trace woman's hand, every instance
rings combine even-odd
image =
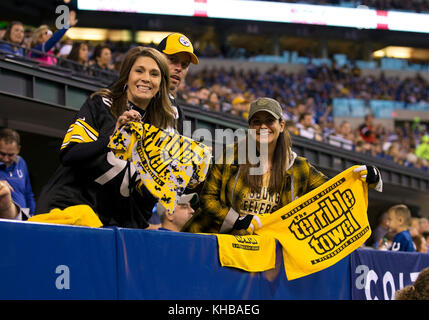
[[[379,192],[382,192],[383,187],[383,183],[381,179],[381,175],[379,171],[376,167],[368,165],[361,165],[352,171],[360,174],[360,178],[362,181],[367,183],[369,187],[374,189]]]
[[[129,111],[125,111],[122,115],[118,117],[115,127],[115,131],[117,130],[123,125],[128,122],[132,121],[136,121],[140,122],[141,121],[141,117],[140,113],[134,110],[127,110]]]
[[[72,10],[71,12],[70,10],[69,17],[69,26],[72,27],[76,25],[78,21],[76,18],[76,12]]]
[[[14,190],[6,180],[1,180],[0,183],[0,218],[11,219],[15,219],[15,218],[18,213],[17,209],[13,202],[11,196],[11,192]]]

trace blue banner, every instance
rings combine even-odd
[[[117,240],[118,256],[118,285],[119,299],[184,300],[237,300],[294,299],[327,300],[350,299],[350,259],[347,257],[327,269],[296,280],[288,281],[285,273],[281,248],[277,245],[276,262],[276,268],[264,272],[252,273],[229,267],[221,267],[219,259],[217,239],[215,235],[203,235],[173,232],[168,231],[136,230],[118,228]]]
[[[1,220],[0,228],[0,299],[112,299],[116,299],[116,259],[115,236],[114,229],[94,229],[90,228],[36,223],[18,222],[7,220]]]
[[[372,249],[358,249],[351,254],[351,276],[352,300],[393,300],[396,291],[404,287],[413,283],[421,270],[429,266],[429,254],[419,253],[380,251]]]

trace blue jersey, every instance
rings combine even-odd
[[[35,201],[30,182],[29,175],[26,163],[22,157],[18,156],[17,157],[16,161],[7,168],[5,164],[0,161],[0,180],[6,180],[14,190],[11,194],[13,201],[18,204],[24,211],[27,207],[30,215],[34,215],[35,205]]]
[[[411,236],[410,231],[406,230],[395,235],[392,245],[391,250],[394,251],[416,252],[416,248]]]

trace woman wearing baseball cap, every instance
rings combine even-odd
[[[256,215],[260,214],[271,213],[277,210],[321,185],[328,180],[327,176],[319,171],[303,157],[298,156],[291,148],[291,138],[285,126],[282,108],[276,100],[264,97],[251,102],[248,120],[249,130],[246,139],[254,139],[260,163],[253,162],[250,156],[252,150],[247,149],[247,155],[245,161],[240,161],[239,142],[233,145],[233,157],[232,161],[226,158],[229,152],[225,151],[223,157],[224,161],[213,164],[200,195],[200,207],[189,222],[184,227],[182,231],[210,233],[244,233]],[[361,174],[368,183],[380,182],[378,170],[371,171],[366,166],[362,166]]]

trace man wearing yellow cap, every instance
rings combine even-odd
[[[180,86],[181,82],[185,80],[189,67],[190,63],[197,64],[199,63],[198,59],[194,52],[192,44],[188,38],[184,35],[179,33],[173,33],[163,39],[158,46],[158,50],[165,54],[168,60],[170,75],[170,96],[173,106],[176,110],[177,129],[180,134],[183,134],[183,121],[185,120],[183,112],[175,100],[179,86]]]

